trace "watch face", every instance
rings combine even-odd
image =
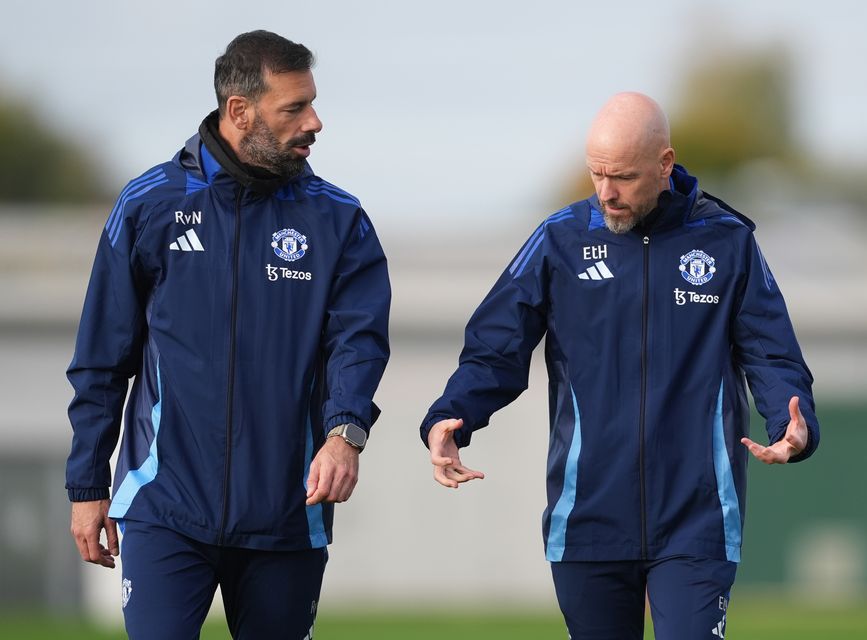
[[[357,425],[351,423],[345,424],[345,430],[344,434],[347,441],[352,444],[360,448],[364,447],[366,443],[367,435],[365,431]]]

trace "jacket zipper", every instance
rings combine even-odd
[[[226,522],[228,513],[229,481],[231,462],[231,447],[232,425],[235,373],[235,361],[239,265],[240,260],[239,255],[241,219],[241,200],[244,193],[244,187],[240,187],[235,202],[235,225],[231,309],[230,334],[228,366],[227,395],[226,424],[226,446],[223,503],[221,522],[219,532],[218,545],[222,544],[224,540]]]
[[[644,271],[642,313],[641,362],[641,384],[639,430],[639,470],[640,492],[641,528],[641,556],[643,560],[647,560],[647,541],[645,471],[644,452],[647,379],[647,346],[649,303],[649,244],[650,240],[648,236],[643,236],[643,259]]]

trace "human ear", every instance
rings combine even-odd
[[[667,147],[663,152],[660,158],[661,177],[666,178],[670,177],[675,163],[675,152],[673,148]]]
[[[251,105],[247,99],[241,96],[231,96],[227,99],[226,112],[228,121],[238,129],[243,130],[247,129],[249,122],[248,111]]]

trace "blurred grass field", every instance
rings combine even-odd
[[[478,640],[564,640],[567,636],[562,620],[556,612],[518,614],[509,612],[497,612],[424,614],[397,611],[360,614],[323,613],[317,622],[315,640],[440,640],[444,637]],[[845,607],[814,606],[777,597],[746,598],[742,596],[741,602],[732,602],[726,638],[730,640],[848,640],[867,639],[867,601],[853,603]],[[126,637],[121,629],[111,630],[75,619],[47,618],[34,614],[0,614],[0,640],[119,640]],[[223,621],[208,621],[201,636],[201,640],[231,640]],[[649,620],[644,638],[654,638]]]

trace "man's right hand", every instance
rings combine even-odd
[[[81,556],[84,561],[110,568],[116,567],[114,557],[119,555],[119,547],[116,523],[108,515],[110,499],[82,502],[73,502],[71,513],[71,532]],[[105,529],[108,547],[103,546],[100,542],[101,531]]]
[[[434,479],[445,487],[458,488],[459,484],[474,479],[484,479],[484,474],[479,471],[475,471],[462,465],[453,433],[463,425],[463,421],[459,419],[448,419],[437,422],[430,430],[428,436],[428,445],[434,470]]]

